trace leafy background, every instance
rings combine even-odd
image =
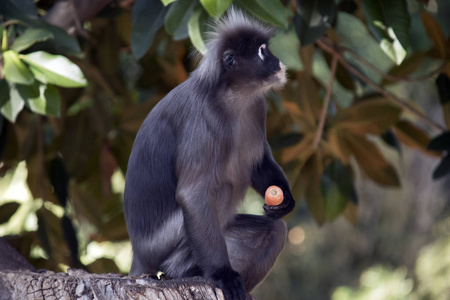
[[[124,178],[129,154],[137,131],[151,108],[175,86],[185,80],[198,63],[194,52],[205,53],[206,32],[231,4],[277,29],[269,48],[287,65],[289,81],[281,92],[268,94],[267,134],[275,157],[285,170],[298,203],[296,210],[288,217],[289,233],[286,247],[271,274],[253,293],[259,299],[447,299],[450,291],[450,228],[449,201],[450,141],[450,62],[450,5],[447,1],[385,0],[298,1],[258,0],[162,0],[94,0],[63,1],[45,0],[1,0],[0,5],[1,37],[0,82],[0,235],[5,236],[35,267],[61,271],[71,267],[84,268],[91,272],[128,272],[131,252],[122,210]],[[263,200],[250,190],[241,211],[261,214]]]

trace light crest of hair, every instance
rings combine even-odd
[[[221,64],[221,55],[218,51],[221,44],[221,38],[239,30],[248,29],[256,31],[265,36],[271,36],[273,32],[272,28],[265,25],[259,21],[246,15],[239,10],[233,7],[232,7],[227,10],[227,15],[216,21],[216,25],[213,27],[213,31],[207,33],[208,41],[206,42],[207,52],[202,58],[199,66],[196,71],[197,74],[200,78],[212,81],[216,80],[220,74],[219,73],[220,68],[217,67]]]

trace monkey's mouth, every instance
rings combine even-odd
[[[281,85],[285,84],[287,80],[286,77],[286,68],[284,64],[280,61],[280,69],[275,75],[279,81],[279,82]]]

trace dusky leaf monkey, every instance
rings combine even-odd
[[[285,67],[270,51],[268,45],[273,30],[247,17],[233,7],[218,24],[207,45],[208,51],[201,61],[199,66],[186,81],[175,88],[155,106],[143,123],[136,137],[128,164],[124,198],[124,208],[127,226],[133,249],[133,259],[130,275],[153,274],[161,271],[171,278],[203,276],[215,282],[223,291],[226,299],[245,299],[245,293],[250,291],[267,275],[285,244],[286,234],[286,224],[281,218],[292,210],[295,204],[285,175],[272,156],[265,134],[266,112],[264,94],[269,90],[282,87],[286,80]],[[278,185],[284,193],[284,201],[276,206],[264,205],[265,216],[235,214],[249,186],[254,188],[262,196],[270,185]]]

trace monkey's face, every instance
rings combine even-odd
[[[286,68],[282,62],[270,52],[268,45],[268,38],[259,36],[249,31],[236,38],[230,37],[227,42],[222,53],[223,77],[231,89],[244,89],[248,92],[253,93],[263,93],[273,88],[281,88],[286,81]]]

